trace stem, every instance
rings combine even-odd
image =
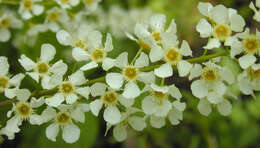
[[[18,1],[7,0],[9,1],[4,1],[0,2],[0,4],[13,5],[19,5],[21,3]]]
[[[133,65],[136,60],[141,53],[143,48],[141,47],[138,51],[133,59],[130,64],[131,65]]]
[[[165,78],[162,78],[161,80],[161,84],[159,85],[164,86],[165,80]]]
[[[218,52],[214,54],[207,55],[199,57],[193,58],[188,59],[187,61],[191,63],[204,62],[210,59],[215,58],[220,56],[224,56],[229,54],[228,51],[223,50],[223,51]]]

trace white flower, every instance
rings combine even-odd
[[[34,109],[40,107],[44,102],[43,98],[35,99],[37,98],[31,98],[30,102],[28,101],[30,97],[31,94],[29,90],[25,89],[17,89],[15,92],[17,97],[15,98],[19,101],[17,103],[13,104],[13,106],[12,110],[8,111],[7,116],[10,117],[14,111],[14,116],[8,120],[6,125],[2,130],[3,134],[7,135],[10,138],[8,139],[13,139],[14,137],[14,133],[16,133],[20,131],[19,127],[22,123],[23,120],[29,120],[30,123],[39,125],[42,123],[41,120],[40,116],[36,114]]]
[[[19,14],[23,17],[22,18],[27,20],[28,19],[32,18],[34,14],[35,15],[37,16],[43,13],[44,9],[44,7],[39,4],[37,4],[37,2],[41,2],[43,0],[21,0],[19,10],[18,9]]]
[[[120,142],[125,140],[127,137],[127,131],[129,126],[135,130],[138,131],[142,131],[146,126],[145,118],[140,116],[134,115],[135,113],[140,112],[141,112],[140,110],[136,108],[130,108],[132,107],[128,108],[127,108],[126,112],[122,113],[122,117],[120,122],[116,124],[114,128],[113,129],[113,135],[116,140]]]
[[[77,6],[80,2],[80,0],[56,0],[57,3],[64,9],[70,9],[75,6]]]
[[[49,44],[43,44],[41,47],[41,53],[39,61],[36,63],[24,55],[21,55],[20,59],[18,60],[27,72],[25,73],[28,74],[30,76],[38,83],[40,78],[42,79],[41,84],[44,89],[48,89],[53,88],[56,84],[58,82],[54,81],[58,76],[61,76],[65,74],[67,70],[67,65],[61,60],[52,65],[49,64],[50,61],[52,61],[56,53],[55,47]]]
[[[92,12],[96,10],[98,6],[98,4],[102,1],[100,0],[82,0],[86,7],[86,9],[88,12]]]
[[[104,114],[103,116],[105,121],[110,124],[113,125],[118,123],[121,119],[121,115],[120,111],[117,106],[119,101],[123,106],[129,107],[134,103],[134,99],[127,99],[120,95],[114,90],[106,86],[105,84],[101,83],[94,83],[90,88],[92,97],[100,97],[100,98],[95,100],[90,103],[90,109],[92,113],[96,116],[98,116],[99,113],[103,106],[105,106]]]
[[[11,37],[11,33],[9,29],[18,29],[22,28],[23,24],[23,22],[17,18],[16,18],[15,14],[11,11],[7,9],[3,9],[3,13],[0,18],[0,42],[4,42],[8,41]]]
[[[107,74],[106,77],[106,82],[111,88],[116,89],[120,89],[123,85],[125,80],[126,82],[122,96],[123,95],[126,98],[134,98],[140,95],[140,90],[137,84],[136,85],[136,80],[139,80],[144,82],[145,83],[152,83],[154,80],[154,76],[152,72],[141,72],[140,69],[141,68],[149,65],[149,61],[148,57],[145,53],[141,52],[140,56],[136,59],[135,63],[132,63],[128,64],[128,54],[127,52],[123,52],[117,57],[115,62],[115,66],[120,68],[122,72],[120,73],[116,73],[112,72]]]
[[[151,93],[143,99],[142,104],[142,109],[145,114],[149,115],[153,115],[159,117],[166,117],[171,109],[172,109],[172,103],[168,100],[169,95],[175,98],[179,101],[182,96],[179,90],[174,84],[169,86],[157,86],[156,84],[152,84],[145,89],[146,90],[147,90]]]
[[[204,15],[209,18],[210,24],[206,19],[202,18],[196,27],[196,29],[202,38],[206,38],[213,37],[209,39],[208,44],[203,48],[208,49],[210,49],[217,48],[221,46],[221,42],[224,42],[224,44],[230,46],[232,43],[234,39],[232,36],[232,32],[242,32],[245,25],[245,22],[243,18],[233,9],[229,8],[229,9],[222,5],[218,5],[214,7],[209,3],[204,3],[200,2],[198,6],[200,12]]]
[[[87,104],[79,104],[76,106],[61,105],[58,107],[59,111],[57,113],[55,109],[48,107],[43,111],[41,117],[44,122],[47,122],[54,119],[54,122],[49,125],[46,129],[46,135],[48,139],[52,141],[56,141],[56,138],[59,132],[60,127],[63,131],[62,132],[62,137],[66,143],[73,143],[77,141],[79,139],[80,135],[80,129],[73,123],[73,119],[74,121],[84,123],[85,121],[85,115],[84,113],[88,111],[89,108]]]
[[[54,7],[46,12],[47,14],[44,24],[48,27],[47,28],[54,32],[58,32],[60,29],[62,25],[66,25],[69,21],[69,17],[66,11],[66,10],[58,8],[59,7]]]
[[[194,81],[191,85],[192,94],[202,100],[202,107],[208,107],[208,108],[202,108],[206,110],[201,114],[206,115],[207,115],[211,112],[209,108],[209,105],[205,106],[205,103],[221,105],[225,99],[224,98],[225,93],[227,93],[227,86],[224,82],[228,83],[230,86],[234,81],[234,77],[232,73],[229,69],[225,67],[221,67],[211,62],[204,63],[205,67],[204,68],[200,67],[196,67],[196,70],[192,72],[194,76],[199,76],[200,74],[200,79]],[[201,108],[200,103],[198,106],[199,110]]]
[[[239,87],[243,94],[247,95],[251,95],[255,97],[254,95],[254,91],[259,91],[260,89],[260,64],[253,64],[253,65],[243,71],[238,77],[238,81]]]
[[[75,103],[78,99],[79,97],[78,95],[82,96],[87,99],[90,92],[90,91],[89,87],[80,86],[83,85],[87,81],[84,76],[84,73],[81,71],[77,71],[68,77],[68,80],[66,80],[62,81],[62,77],[57,77],[57,79],[53,81],[57,81],[56,85],[57,84],[59,89],[57,93],[53,96],[49,98],[47,98],[44,102],[50,106],[56,107],[58,106],[65,100],[67,104],[71,104]]]
[[[253,17],[256,21],[260,22],[260,14],[259,10],[260,6],[260,0],[256,0],[256,4],[255,6],[253,2],[251,2],[249,6],[254,12],[255,13]]]
[[[151,62],[155,62],[161,60],[165,61],[166,63],[162,65],[158,68],[154,70],[155,75],[159,77],[164,78],[169,77],[173,75],[173,71],[172,66],[177,66],[179,76],[183,77],[188,75],[189,72],[192,67],[192,64],[182,59],[184,55],[185,56],[192,56],[192,52],[188,43],[184,40],[182,43],[180,48],[178,48],[179,40],[178,42],[177,38],[175,34],[169,34],[165,36],[162,36],[162,47],[158,46],[154,48],[151,49],[149,57],[150,57]],[[171,37],[174,36],[173,38]]]
[[[19,88],[21,82],[25,76],[25,75],[20,73],[20,74],[15,75],[11,77],[8,73],[9,71],[9,66],[8,59],[6,57],[2,56],[0,56],[0,93],[2,93],[4,92],[6,97],[9,98],[13,98],[17,95],[15,95],[15,91]]]
[[[230,50],[231,56],[232,57],[233,57],[243,52],[246,54],[239,58],[239,61],[238,59],[240,66],[244,69],[246,69],[255,63],[257,59],[255,56],[256,55],[260,55],[260,34],[258,30],[256,30],[256,34],[250,34],[248,27],[243,33],[240,33],[236,35],[237,39],[235,40],[231,46],[231,52]]]

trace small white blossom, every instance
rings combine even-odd
[[[253,17],[256,21],[260,22],[260,14],[259,10],[260,6],[260,0],[256,0],[255,6],[254,4],[251,0],[251,2],[249,6],[254,12],[255,13]]]
[[[19,14],[23,17],[22,18],[27,20],[28,19],[32,18],[34,14],[36,16],[37,16],[43,13],[44,9],[44,7],[39,4],[36,3],[43,1],[41,0],[21,0],[19,10],[18,9]]]
[[[80,2],[80,0],[56,0],[57,3],[64,9],[70,9],[75,6],[77,6]]]

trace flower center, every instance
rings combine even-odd
[[[4,19],[0,22],[0,26],[4,28],[9,27],[11,23],[10,19],[6,18]]]
[[[152,93],[154,97],[160,100],[166,97],[166,95],[168,94],[157,91],[153,91]]]
[[[150,45],[146,43],[142,40],[141,39],[139,40],[139,44],[144,50],[148,50],[149,51],[151,49]]]
[[[219,39],[221,41],[225,41],[227,37],[229,37],[231,34],[232,33],[230,27],[227,25],[218,25],[216,26],[215,26],[213,35],[214,37]]]
[[[80,41],[76,42],[76,46],[82,49],[85,49],[85,45],[82,40],[78,40]]]
[[[259,79],[260,81],[260,69],[256,70],[254,70],[251,68],[250,67],[247,71],[248,74],[251,79],[252,80]]]
[[[92,60],[98,63],[103,61],[103,60],[106,56],[106,54],[103,50],[99,49],[95,49],[91,54],[92,58]]]
[[[59,112],[56,116],[56,122],[57,120],[58,124],[63,125],[67,124],[67,122],[68,124],[71,119],[71,116],[69,112]]]
[[[31,9],[33,4],[34,3],[30,0],[25,0],[24,3],[24,7],[27,9]]]
[[[93,0],[85,0],[85,3],[89,5],[90,5],[95,1]]]
[[[249,37],[245,38],[242,42],[243,46],[246,51],[246,52],[250,53],[254,53],[258,52],[258,51],[260,47],[260,41],[255,37],[257,36],[252,35]]]
[[[171,49],[167,51],[165,55],[166,62],[167,61],[171,63],[177,63],[175,62],[179,61],[180,56],[179,52],[175,51],[177,50]]]
[[[163,39],[160,37],[160,33],[158,32],[154,32],[152,35],[155,41],[159,41]]]
[[[205,68],[203,74],[202,73],[204,80],[206,80],[208,82],[213,82],[217,80],[218,76],[217,72],[218,74],[218,70],[216,69],[209,68]]]
[[[9,81],[7,77],[0,77],[0,93],[2,89],[3,90],[8,87],[8,81]]]
[[[44,76],[42,75],[47,75],[49,71],[49,65],[47,63],[43,62],[39,63],[38,63],[37,67],[37,71],[40,75]]]
[[[59,16],[59,15],[56,11],[51,13],[50,13],[48,18],[49,18],[50,21],[54,21],[53,22],[58,20]]]
[[[138,74],[138,69],[134,67],[126,67],[123,72],[124,77],[128,80],[133,80],[137,78]]]
[[[117,100],[117,94],[116,93],[112,91],[109,91],[105,93],[103,97],[104,101],[108,104],[114,104]]]
[[[75,89],[72,83],[70,82],[63,82],[60,87],[60,92],[61,90],[62,94],[67,95],[72,93],[76,90]]]
[[[30,115],[32,111],[32,110],[29,104],[27,103],[19,103],[16,108],[17,113],[23,118],[28,118]]]

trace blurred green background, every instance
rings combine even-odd
[[[23,123],[21,132],[17,134],[15,139],[11,141],[5,140],[0,147],[13,147],[26,148],[30,147],[41,148],[50,148],[57,147],[70,148],[74,147],[85,148],[97,147],[112,148],[120,147],[125,148],[215,148],[260,148],[260,93],[255,101],[251,96],[239,96],[239,100],[233,101],[233,110],[232,115],[225,117],[221,116],[216,110],[208,117],[201,116],[196,108],[198,103],[198,99],[189,94],[189,84],[185,79],[177,80],[171,77],[166,83],[176,83],[182,90],[184,98],[188,105],[187,109],[184,113],[184,120],[179,126],[173,126],[167,123],[167,126],[161,129],[155,129],[148,126],[143,132],[139,132],[129,131],[128,138],[124,143],[119,143],[114,140],[111,131],[104,137],[106,127],[102,117],[97,118],[88,112],[86,115],[86,120],[85,124],[77,124],[81,129],[81,135],[79,141],[73,144],[66,144],[62,139],[60,134],[57,138],[57,142],[48,141],[45,135],[45,130],[48,124],[40,126],[34,126],[30,125],[26,122]],[[173,17],[175,19],[178,29],[178,35],[180,40],[187,40],[190,44],[193,50],[195,57],[201,55],[203,51],[201,47],[206,44],[206,40],[200,38],[195,29],[196,24],[202,16],[198,13],[197,6],[199,0],[102,0],[101,7],[108,11],[112,5],[118,5],[122,8],[128,10],[135,8],[149,8],[155,13],[161,13],[167,16],[168,25]],[[0,44],[0,56],[8,56],[11,67],[10,72],[14,74],[20,72],[24,71],[17,61],[18,57],[23,53],[35,60],[39,57],[40,47],[42,43],[50,43],[55,45],[58,54],[55,59],[66,59],[70,54],[70,50],[58,44],[55,38],[55,34],[50,32],[40,33],[35,45],[31,46],[24,44],[18,47],[12,46],[11,42]],[[259,26],[252,18],[253,13],[248,7],[250,0],[207,0],[213,4],[222,4],[228,7],[235,8],[245,19],[248,27],[253,30]],[[124,50],[129,52],[132,59],[138,48],[136,43],[127,39],[114,37],[113,43],[116,50],[112,53],[112,57],[114,57]],[[32,88],[30,90],[41,89],[30,78],[26,78],[22,83],[22,87]],[[229,58],[225,58],[222,63],[227,65],[232,69],[234,73],[238,74],[241,70]],[[0,108],[1,120],[0,122],[3,127],[7,119],[6,116],[7,110],[11,109],[11,105]],[[97,68],[87,73],[90,78],[94,78],[93,73],[102,75],[102,71]],[[232,91],[239,94],[236,84],[232,87]],[[73,60],[68,59],[67,62],[72,68],[74,64]],[[0,95],[1,100],[8,100],[2,95]],[[69,73],[73,70],[71,68]],[[106,31],[109,31],[109,27]]]

